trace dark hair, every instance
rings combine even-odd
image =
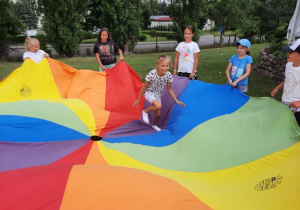
[[[250,51],[248,51],[250,50],[246,51],[246,55],[249,55],[250,57]],[[237,43],[236,47],[238,47],[240,44],[242,47],[246,47],[244,46],[239,43]]]
[[[108,34],[108,40],[106,41],[110,41],[111,37],[110,39],[110,34],[108,28],[104,27],[102,28],[101,29],[98,36],[97,41],[99,44],[101,41],[101,36],[102,32],[106,31]]]
[[[194,35],[195,31],[195,30],[193,26],[192,25],[188,25],[185,29],[189,29]]]

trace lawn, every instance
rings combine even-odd
[[[97,39],[96,38],[94,39],[86,39],[82,41],[82,44],[92,44],[96,43]],[[151,37],[150,35],[146,35],[147,37],[145,41],[138,41],[141,42],[156,42],[156,37]],[[167,37],[157,37],[157,41],[159,42],[164,41],[170,41],[172,40],[167,40]]]
[[[224,84],[227,82],[225,74],[225,70],[228,64],[228,61],[231,56],[236,53],[236,47],[225,47],[223,48],[202,49],[200,53],[198,69],[198,79],[207,83]],[[156,59],[161,53],[150,53],[148,54],[130,54],[124,56],[124,60],[137,72],[141,75],[143,81],[148,72],[156,67]],[[264,76],[260,75],[256,72],[252,71],[249,80],[249,91],[246,95],[258,97],[269,97],[272,89],[280,83],[280,81],[274,81]],[[85,69],[98,70],[98,65],[94,56],[90,57],[82,57],[64,58],[56,59],[67,64],[77,69]],[[0,78],[4,77],[14,70],[22,65],[22,62],[0,62]],[[250,52],[253,58],[254,64],[257,62],[260,50],[266,46],[266,44],[256,44],[251,46]],[[173,63],[175,52],[167,52],[163,53],[172,57],[172,61],[170,71],[173,71]],[[276,99],[280,101],[281,92],[277,95]]]

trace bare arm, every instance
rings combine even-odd
[[[147,82],[146,80],[144,84],[143,86],[144,87],[142,87],[137,100],[133,103],[133,107],[135,106],[139,106],[138,105],[140,102],[140,100],[142,96],[147,88],[149,84],[148,80]]]
[[[232,83],[232,81],[230,77],[230,71],[232,67],[232,63],[230,61],[226,69],[226,76],[229,84],[231,85]]]
[[[251,63],[247,64],[246,69],[246,71],[244,75],[243,75],[232,83],[233,88],[234,87],[238,84],[237,83],[241,81],[250,75],[251,69],[251,64],[249,64]]]
[[[169,82],[167,82],[167,89],[171,96],[177,104],[182,105],[180,106],[185,107],[185,104],[183,102],[179,101],[178,100],[175,95],[171,87],[171,83]]]
[[[176,75],[178,62],[179,57],[180,53],[178,52],[177,51],[174,61],[174,65],[173,70],[174,68],[173,75]]]
[[[194,63],[192,72],[189,77],[191,79],[193,79],[195,77],[195,73],[197,69],[199,60],[199,52],[195,53],[194,54]]]
[[[101,62],[100,58],[99,53],[96,53],[96,58],[98,63],[102,70],[106,70],[106,68]]]
[[[119,56],[119,61],[123,61],[124,60],[123,57],[122,50],[120,49],[118,50]]]
[[[273,97],[274,98],[278,91],[282,89],[284,86],[285,80],[282,82],[271,91],[271,97]]]

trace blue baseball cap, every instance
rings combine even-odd
[[[240,40],[235,42],[235,46],[236,45],[240,44],[245,47],[250,48],[251,44],[249,40],[247,39],[242,39]]]

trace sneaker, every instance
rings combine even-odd
[[[157,131],[161,131],[161,129],[155,125],[151,127]]]
[[[142,114],[143,121],[147,123],[148,125],[149,122],[148,115],[143,109]]]

